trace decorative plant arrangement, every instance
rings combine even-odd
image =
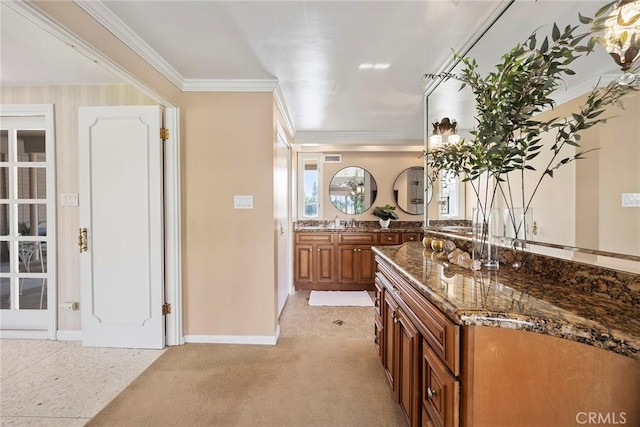
[[[383,220],[395,220],[399,219],[399,218],[395,211],[395,206],[387,204],[383,207],[375,207],[373,211],[373,215]]]
[[[382,207],[376,206],[371,214],[379,218],[380,224],[382,228],[387,228],[391,220],[395,220],[400,219],[395,211],[395,206],[387,204]]]
[[[609,105],[621,105],[621,98],[638,88],[632,85],[639,67],[630,64],[640,51],[640,36],[618,35],[619,41],[631,46],[622,59],[625,76],[605,86],[593,89],[582,106],[569,117],[535,120],[535,115],[554,105],[551,95],[562,83],[564,76],[576,74],[569,66],[576,60],[592,52],[608,20],[617,19],[611,14],[618,2],[613,2],[600,9],[593,19],[580,16],[582,24],[592,24],[591,31],[578,33],[579,26],[566,26],[563,30],[554,23],[550,37],[545,37],[540,44],[535,32],[504,55],[493,71],[484,76],[478,74],[476,60],[456,55],[463,65],[460,73],[425,74],[425,78],[461,81],[461,89],[467,86],[471,88],[476,102],[476,128],[471,132],[472,138],[455,144],[445,144],[425,150],[426,164],[434,180],[440,171],[449,171],[469,183],[475,194],[482,241],[479,249],[484,252],[490,224],[489,214],[500,197],[507,213],[503,227],[512,226],[512,236],[528,240],[521,232],[527,226],[513,208],[521,208],[522,212],[529,212],[534,197],[544,178],[552,178],[559,168],[584,157],[590,150],[580,150],[580,132],[608,120],[603,114]],[[536,170],[531,163],[545,150],[550,150],[549,159],[543,169]],[[551,145],[543,145],[541,136],[548,133],[555,139]],[[526,195],[524,180],[533,184],[531,191]],[[480,253],[476,258],[485,260],[487,253]],[[638,22],[638,15],[626,21]],[[562,149],[576,146],[575,151]]]

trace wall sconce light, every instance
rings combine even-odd
[[[447,138],[447,143],[452,144],[456,144],[460,142],[461,138],[456,131],[457,123],[455,120],[450,122],[450,119],[445,117],[440,122],[436,122],[432,123],[433,127],[433,132],[429,139],[429,145],[434,148],[441,146],[443,142],[443,137],[446,136]]]
[[[640,0],[620,0],[613,12],[604,18],[603,27],[596,26],[592,29],[596,32],[602,31],[602,35],[597,37],[597,41],[604,46],[613,59],[621,68],[625,73],[620,80],[620,83],[627,84],[631,84],[637,77],[629,71],[632,65],[640,56]]]

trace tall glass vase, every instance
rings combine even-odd
[[[533,212],[532,208],[519,208],[505,208],[503,212],[504,236],[506,237],[510,247],[514,250],[512,266],[517,269],[522,266],[527,248],[527,241],[532,240],[533,232]]]
[[[473,252],[472,256],[474,260],[479,260],[483,266],[490,268],[499,268],[499,242],[502,231],[501,213],[500,209],[495,208],[487,209],[474,208],[472,212],[472,236]]]

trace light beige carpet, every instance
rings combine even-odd
[[[297,295],[288,302],[282,317],[283,334],[276,346],[193,344],[170,348],[126,389],[89,422],[87,426],[293,426],[379,426],[389,427],[406,425],[394,399],[373,345],[373,308],[354,307],[326,308],[308,306],[305,295]],[[322,336],[314,336],[315,324],[321,324]],[[292,327],[303,318],[307,318],[306,327]],[[358,326],[349,328],[349,324],[358,322]],[[369,332],[357,334],[357,330]]]

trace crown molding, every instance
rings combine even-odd
[[[101,0],[87,1],[74,0],[74,2],[120,40],[170,81],[178,88],[182,88],[185,80],[180,73],[176,70],[167,62],[139,36],[109,9],[107,8]]]
[[[192,91],[203,92],[271,92],[275,91],[278,83],[276,79],[185,79],[182,90],[186,92]]]
[[[395,145],[401,143],[411,142],[413,143],[418,142],[422,143],[422,135],[418,138],[405,133],[395,132],[357,132],[329,131],[325,132],[309,131],[298,131],[295,135],[294,142],[299,145],[327,144],[331,143],[350,144],[360,144],[385,141],[385,145]]]
[[[42,12],[38,7],[27,1],[11,1],[2,3],[62,42],[66,44],[91,61],[101,66],[113,74],[118,78],[134,87],[150,98],[165,106],[172,106],[172,103],[154,91],[150,89],[134,75],[97,50],[92,46],[64,27],[61,23]]]
[[[294,124],[293,119],[287,106],[281,89],[279,85],[276,85],[274,92],[274,96],[277,108],[278,108],[281,114],[287,131],[292,138],[295,134],[295,128]]]

